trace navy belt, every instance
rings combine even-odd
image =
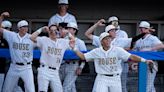
[[[70,63],[75,64],[76,64],[76,61],[66,61],[67,64],[72,64]]]
[[[56,68],[47,66],[49,69],[56,70]],[[45,65],[41,65],[41,67],[47,67]]]
[[[103,74],[103,75],[111,77],[120,75],[118,74]]]
[[[16,62],[15,64],[20,65],[20,66],[27,65],[31,64],[31,62],[24,63],[20,63]]]

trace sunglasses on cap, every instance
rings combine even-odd
[[[68,23],[62,22],[58,24],[60,25],[58,26],[64,27],[62,28],[66,28]]]

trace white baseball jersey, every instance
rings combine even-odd
[[[80,51],[86,51],[87,50],[85,45],[84,41],[78,38],[75,38],[75,47]]]
[[[62,16],[61,16],[58,14],[56,14],[50,18],[48,26],[49,24],[49,26],[55,23],[57,23],[57,24],[62,22],[66,22],[66,23],[70,22],[74,22],[77,23],[75,18],[72,14],[66,13],[66,15]]]
[[[87,61],[94,60],[95,67],[96,71],[96,73],[101,74],[121,74],[122,71],[121,64],[120,60],[127,61],[131,54],[126,51],[123,49],[119,47],[114,47],[112,45],[108,51],[103,50],[103,48],[101,47],[94,49],[89,52],[84,54],[85,58]]]
[[[126,32],[122,30],[118,29],[116,32],[116,37],[121,38],[128,38],[128,36]]]
[[[143,40],[142,38],[137,41],[134,47],[135,50],[139,51],[143,51],[145,49],[149,49],[154,47],[155,45],[163,43],[157,38],[157,37],[150,34],[148,34]]]
[[[137,41],[134,47],[134,50],[141,51],[147,51],[152,50],[150,49],[157,45],[162,43],[157,37],[150,34],[149,34],[147,35],[146,36],[143,40],[142,38]],[[154,82],[157,71],[158,70],[153,70],[153,73],[151,73],[149,67],[147,67],[147,79],[146,92],[156,92],[155,89]],[[153,62],[156,64],[157,68],[158,66],[157,62]]]
[[[31,35],[27,33],[24,37],[20,37],[19,33],[12,32],[7,30],[5,30],[4,29],[3,34],[4,39],[6,39],[9,45],[10,53],[13,64],[14,63],[18,62],[16,63],[31,62],[33,59],[33,52],[34,44],[30,39],[30,37]]]
[[[25,89],[29,92],[35,92],[34,81],[33,73],[32,69],[32,65],[30,64],[26,65],[27,63],[28,62],[32,62],[33,58],[33,49],[35,45],[30,39],[30,37],[31,35],[27,33],[22,37],[20,37],[19,33],[12,32],[4,29],[3,34],[4,39],[6,39],[9,45],[10,54],[12,62],[6,76],[3,88],[3,92],[13,92],[15,87],[17,86],[18,79],[21,77],[25,85]],[[14,63],[24,63],[25,65],[18,65]]]
[[[37,46],[40,48],[41,52],[40,63],[51,67],[57,68],[58,71],[61,64],[62,59],[63,61],[63,55],[64,57],[65,50],[69,48],[69,40],[60,38],[61,39],[56,39],[58,40],[54,41],[47,37],[37,37]]]
[[[120,47],[125,48],[130,47],[130,46],[132,39],[133,38],[116,38],[111,41],[111,45]],[[93,35],[93,42],[92,43],[93,45],[98,47],[102,45],[101,44],[98,36]]]

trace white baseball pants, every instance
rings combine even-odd
[[[122,92],[121,81],[120,75],[113,76],[111,77],[112,76],[107,76],[98,74],[96,77],[94,84],[94,86],[92,92]]]
[[[20,77],[23,81],[25,85],[26,92],[35,92],[34,81],[33,73],[32,68],[32,66],[30,65],[24,65],[22,66],[14,64],[12,64],[11,62],[10,67],[6,76],[3,89],[3,92],[12,92],[14,91],[14,87],[16,87],[18,82],[18,80]]]
[[[59,75],[59,71],[57,70],[50,69],[47,67],[42,67],[38,68],[38,75],[37,80],[38,78],[38,91],[41,92],[39,91],[46,92],[48,91],[48,87],[50,83],[51,92],[63,92],[63,90],[61,82]]]

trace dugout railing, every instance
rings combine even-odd
[[[144,63],[139,63],[139,69],[138,67],[139,71],[139,75],[138,82],[139,83],[138,86],[139,84],[138,88],[138,92],[146,92],[146,73],[147,65]],[[161,61],[164,60],[164,53],[163,51],[155,52],[150,51],[152,52],[138,52],[130,51],[130,53],[135,54],[144,58],[148,59]],[[64,55],[64,59],[79,59],[78,55],[77,57],[76,55],[73,51],[69,50],[67,50]],[[0,49],[0,57],[10,58],[10,54],[8,49]],[[36,59],[40,58],[40,50],[34,50],[34,58]],[[84,51],[83,53],[85,53]]]

